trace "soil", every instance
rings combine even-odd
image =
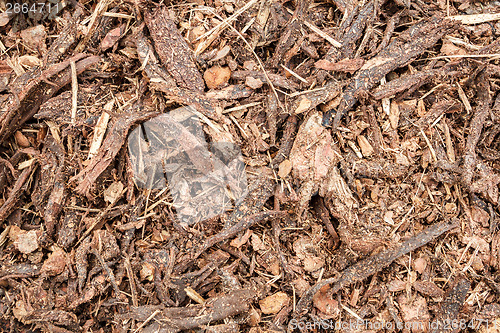
[[[0,0],[0,332],[353,332],[498,332],[500,324],[500,2],[464,0],[330,0],[326,1],[230,0],[155,1],[133,0]]]

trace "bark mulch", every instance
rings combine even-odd
[[[181,1],[107,0],[2,0],[0,8],[0,332],[319,332],[333,329],[344,332],[497,332],[500,325],[500,5],[499,1],[446,0],[313,0],[203,0]],[[194,173],[201,176],[196,184],[189,182]],[[227,186],[216,186],[219,179],[227,179]]]

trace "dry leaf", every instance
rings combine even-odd
[[[299,277],[292,281],[292,285],[293,285],[298,296],[302,296],[306,291],[310,289],[310,285],[304,278],[300,277]]]
[[[100,47],[101,50],[104,51],[114,46],[115,44],[120,38],[124,31],[126,27],[126,24],[122,24],[121,26],[111,30],[108,32],[101,42]]]
[[[372,156],[374,152],[372,145],[371,145],[366,137],[362,135],[360,135],[357,137],[358,145],[360,146],[361,150],[363,156],[368,157]]]
[[[141,280],[144,280],[153,281],[154,277],[154,275],[155,267],[151,264],[147,262],[143,262],[142,265],[140,272],[139,272]]]
[[[477,206],[472,206],[471,210],[472,220],[476,222],[484,227],[488,227],[490,218],[490,214]]]
[[[115,202],[122,194],[124,187],[124,185],[119,181],[111,184],[104,192],[104,200],[109,203],[111,204]]]
[[[396,292],[401,291],[406,289],[406,282],[399,280],[393,280],[389,282],[388,282],[386,286],[387,286],[387,290],[390,292]]]
[[[194,27],[188,32],[187,37],[191,44],[192,43],[196,43],[196,40],[206,32],[206,29],[202,26],[204,25],[201,25]]]
[[[283,307],[289,304],[290,300],[289,296],[286,293],[282,292],[278,292],[274,294],[263,299],[259,301],[259,303],[261,310],[264,314],[275,314],[279,312]]]
[[[2,12],[4,13],[0,13],[0,27],[2,27],[8,24],[10,20],[9,14],[6,12]]]
[[[245,81],[245,84],[249,87],[253,89],[258,89],[262,87],[263,86],[263,82],[260,79],[251,77],[252,76],[248,76]]]
[[[418,258],[413,261],[413,266],[414,270],[421,274],[425,271],[425,269],[427,266],[427,261],[423,258]]]
[[[23,133],[19,131],[16,131],[14,135],[16,141],[19,146],[25,148],[30,146],[30,142],[29,141]]]
[[[99,118],[95,127],[94,128],[94,132],[91,144],[89,149],[88,158],[89,159],[93,158],[97,153],[100,147],[102,142],[109,122],[110,116],[107,112],[103,112]],[[114,100],[109,101],[103,108],[107,111],[111,111],[114,103]]]
[[[305,97],[302,97],[296,110],[295,111],[296,114],[298,114],[308,110],[312,103],[312,101]]]
[[[222,59],[228,55],[231,50],[230,46],[226,45],[220,50],[219,50],[213,59],[210,60],[213,61],[215,61],[214,62],[219,60]]]
[[[467,53],[467,51],[457,46],[451,42],[445,39],[441,48],[441,54],[446,55],[466,55]]]
[[[390,119],[391,126],[393,129],[397,129],[399,121],[400,112],[399,105],[395,102],[393,100],[390,106],[389,121]]]
[[[30,48],[34,50],[40,49],[41,52],[46,51],[46,47],[45,42],[46,36],[47,36],[45,28],[43,25],[39,25],[25,29],[20,32],[20,35],[24,43]]]
[[[323,259],[319,257],[313,256],[309,256],[303,259],[304,270],[307,272],[314,272],[322,268],[323,267],[325,263]]]
[[[234,247],[239,248],[245,244],[246,244],[248,240],[251,236],[252,235],[252,231],[249,229],[247,229],[245,233],[242,235],[238,237],[237,237],[230,242],[230,245]]]
[[[434,297],[443,297],[445,292],[431,281],[417,281],[412,284],[412,285],[415,290],[424,295]]]
[[[339,305],[338,301],[332,298],[332,295],[328,292],[330,289],[330,285],[325,285],[314,295],[313,299],[313,303],[316,308],[325,316],[322,317],[331,318],[337,317],[340,312]]]
[[[283,178],[287,177],[290,173],[292,169],[292,163],[290,162],[291,161],[287,159],[280,163],[278,172],[278,176],[282,178]]]
[[[29,55],[26,55],[19,57],[18,62],[21,65],[25,67],[30,68],[37,66],[41,66],[42,64],[42,62],[38,57]]]
[[[16,303],[16,305],[12,310],[14,317],[20,321],[26,324],[28,324],[29,323],[24,320],[29,313],[26,309],[26,306],[23,300],[18,300]]]
[[[408,299],[405,294],[401,294],[397,299],[400,306],[403,321],[411,327],[413,333],[422,332],[426,332],[429,325],[430,316],[428,311],[426,299],[421,296],[417,296],[416,298],[412,298]]]
[[[262,251],[266,250],[266,246],[264,244],[256,234],[252,234],[251,237],[251,241],[253,250],[257,252],[258,251]]]

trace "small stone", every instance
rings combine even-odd
[[[209,89],[215,89],[220,88],[227,84],[231,75],[231,71],[228,67],[214,66],[205,71],[204,77],[206,84]]]

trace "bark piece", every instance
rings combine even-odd
[[[180,87],[202,93],[205,86],[201,75],[197,68],[193,58],[193,53],[177,28],[173,20],[169,17],[168,10],[164,5],[154,10],[149,10],[145,11],[145,21],[155,45],[155,50],[169,73],[175,80]]]
[[[289,297],[286,293],[282,292],[278,292],[274,294],[263,299],[259,301],[260,308],[263,313],[266,314],[275,314],[277,313],[285,306],[290,302],[290,298]]]
[[[33,194],[33,201],[38,210],[41,212],[45,222],[45,226],[49,235],[52,236],[55,230],[57,219],[63,205],[63,202],[66,196],[66,192],[67,172],[65,163],[65,152],[63,147],[49,134],[44,141],[45,146],[40,157],[41,170],[37,185]]]
[[[89,67],[99,62],[100,58],[96,56],[87,56],[84,54],[78,54],[63,62],[50,66],[43,71],[37,68],[22,75],[12,82],[12,94],[9,98],[7,110],[0,117],[0,142],[4,142],[9,137],[37,112],[41,105],[48,100],[61,88],[71,82],[71,77],[70,62],[75,61],[77,75]]]
[[[144,321],[154,319],[151,324],[145,327],[143,332],[165,332],[172,333],[196,328],[207,324],[216,322],[243,313],[247,313],[253,300],[257,298],[259,294],[259,290],[254,287],[250,287],[229,292],[225,295],[213,297],[209,299],[202,305],[195,305],[188,307],[172,307],[166,308],[163,306],[148,306],[132,307],[131,310],[118,316],[121,320],[128,319],[134,319],[140,321]]]
[[[47,65],[51,65],[59,61],[62,57],[76,41],[77,36],[78,32],[78,19],[82,16],[83,12],[82,6],[78,5],[74,12],[72,17],[69,22],[64,28],[57,38],[53,41],[44,58],[43,63]]]
[[[448,289],[446,293],[445,298],[441,304],[438,315],[434,322],[439,326],[433,330],[432,333],[450,332],[449,323],[454,322],[458,318],[459,312],[466,298],[472,283],[462,276],[457,276],[453,284]],[[451,332],[459,332],[459,328],[452,327]]]
[[[209,89],[216,89],[226,85],[229,80],[231,76],[231,72],[228,67],[214,66],[205,71],[204,75],[205,83]]]
[[[77,328],[78,321],[77,316],[73,313],[61,310],[57,310],[37,309],[30,313],[25,317],[24,316],[23,321],[27,323],[44,322],[49,322],[56,325],[61,325],[69,327]]]
[[[37,233],[33,230],[19,234],[18,238],[14,243],[15,247],[22,253],[27,254],[31,253],[37,250],[39,246]]]
[[[136,35],[135,39],[139,60],[145,64],[144,70],[151,81],[150,86],[152,89],[160,91],[164,93],[166,97],[175,102],[185,105],[191,105],[200,113],[212,119],[219,120],[222,109],[218,102],[214,99],[207,96],[203,93],[176,86],[175,80],[159,63],[155,57],[153,48],[140,30]]]
[[[0,271],[0,280],[5,279],[11,277],[20,277],[24,278],[37,276],[40,273],[41,265],[34,265],[26,263],[17,264],[13,265],[5,262],[0,265],[1,268]]]
[[[448,223],[444,222],[433,225],[399,245],[372,256],[360,261],[342,272],[338,278],[331,278],[323,280],[307,291],[307,292],[301,299],[297,305],[295,314],[299,315],[305,312],[313,297],[324,285],[332,284],[332,294],[336,293],[340,290],[355,282],[360,281],[376,273],[382,269],[388,266],[395,260],[401,256],[413,251],[435,239],[444,233],[456,227],[457,223]]]
[[[125,142],[129,130],[131,126],[140,121],[146,120],[160,114],[159,111],[151,109],[142,103],[139,102],[132,105],[120,114],[118,118],[113,120],[113,124],[110,128],[109,133],[104,140],[96,156],[92,158],[88,166],[75,176],[70,179],[71,182],[78,180],[77,192],[88,197],[91,196],[90,192],[92,186],[99,176],[110,164],[116,156]]]
[[[362,58],[350,59],[347,58],[342,60],[335,63],[325,60],[320,60],[315,63],[315,67],[320,69],[332,71],[336,71],[353,73],[360,69],[364,65],[365,61]]]
[[[23,193],[27,185],[26,183],[33,170],[33,165],[31,165],[23,170],[23,171],[19,176],[14,185],[7,198],[0,208],[0,222],[3,222],[12,212],[16,207],[17,202],[21,199],[20,195]]]

